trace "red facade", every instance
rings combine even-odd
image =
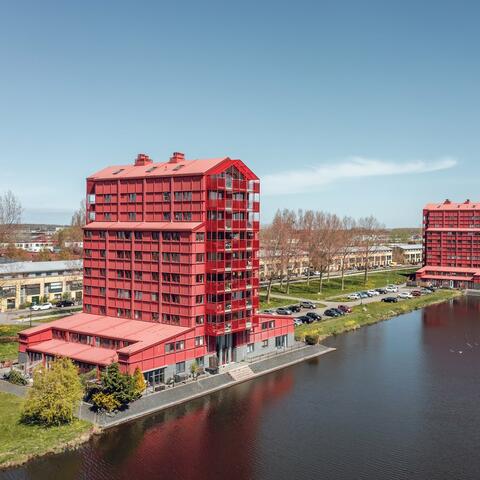
[[[424,265],[417,273],[417,280],[426,282],[441,286],[447,286],[463,288],[480,288],[480,203],[473,203],[468,200],[463,203],[454,203],[448,200],[439,204],[428,204],[423,211],[424,253],[423,251]]]
[[[88,364],[88,351],[94,356],[93,349],[106,348],[114,351],[113,359],[130,371],[138,366],[145,371],[173,363],[215,355],[221,363],[240,360],[241,347],[272,337],[293,334],[292,320],[284,317],[270,317],[269,328],[265,328],[256,312],[259,305],[259,179],[242,161],[225,158],[187,161],[182,153],[174,153],[167,163],[153,163],[148,156],[140,154],[133,165],[107,168],[87,178],[87,222],[84,232],[84,316],[77,326],[59,324],[56,332],[54,323],[40,330],[47,341],[57,340],[69,344],[80,335],[86,350],[78,361]],[[42,353],[42,343],[32,340],[40,334],[38,326],[21,334],[21,351]],[[147,338],[139,331],[147,324],[168,325],[171,329],[153,328]],[[69,349],[57,343],[46,345],[44,355],[54,355],[51,349]],[[173,339],[183,347],[165,353],[165,347]],[[107,331],[116,325],[115,321],[124,324],[114,337]]]

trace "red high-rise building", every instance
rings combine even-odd
[[[20,334],[20,360],[31,364],[61,356],[71,357],[84,370],[118,361],[122,370],[131,372],[138,366],[151,381],[163,381],[176,373],[188,371],[189,363],[196,361],[201,365],[229,363],[272,351],[294,343],[292,318],[257,314],[259,303],[259,179],[242,161],[225,158],[186,161],[182,153],[174,153],[167,163],[155,163],[146,155],[140,154],[133,165],[109,167],[87,178],[87,223],[84,229],[84,292],[83,313],[26,330]]]
[[[456,203],[446,200],[442,203],[426,205],[423,211],[423,267],[417,271],[416,277],[418,281],[425,282],[440,286],[447,286],[465,288],[480,288],[480,203],[473,203],[468,200],[462,203]]]

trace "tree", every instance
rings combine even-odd
[[[364,284],[366,284],[368,279],[369,261],[369,257],[382,240],[385,234],[385,226],[378,221],[375,217],[371,216],[368,217],[360,218],[358,222],[358,232],[360,249],[364,264]]]
[[[0,243],[8,243],[12,242],[21,220],[23,209],[19,200],[12,191],[8,191],[1,195],[0,196]]]
[[[33,385],[29,392],[23,408],[21,420],[25,423],[37,424],[46,426],[66,424],[72,421],[77,408],[83,394],[83,390],[77,368],[69,358],[56,358],[48,367],[41,365],[34,370],[33,381]]]
[[[98,408],[96,409],[102,410],[107,412],[111,412],[118,409],[120,405],[114,394],[101,392],[98,392],[92,396],[92,400],[93,404]]]
[[[137,367],[134,372],[133,378],[134,380],[135,390],[138,396],[140,397],[143,393],[145,391],[146,385],[145,379],[143,374],[139,368]]]
[[[356,226],[356,222],[354,218],[348,217],[344,217],[342,221],[342,227],[340,231],[338,236],[339,246],[337,255],[340,262],[341,276],[341,290],[344,290],[345,286],[344,276],[346,267],[346,262],[348,257],[351,253],[355,245],[357,238]]]
[[[129,403],[137,399],[141,395],[137,392],[135,381],[133,376],[126,373],[124,374],[120,372],[118,363],[111,363],[101,375],[101,385],[98,392],[92,396],[92,401],[96,407],[101,409],[105,407],[96,403],[94,399],[99,399],[104,400],[104,397],[97,397],[98,393],[102,393],[106,395],[111,395],[115,400],[119,407],[125,406]]]

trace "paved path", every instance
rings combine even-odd
[[[88,404],[84,403],[80,406],[79,417],[105,428],[109,428],[122,423],[195,399],[242,382],[242,380],[235,381],[228,372],[216,375],[211,375],[199,380],[145,396],[129,405],[128,409],[112,415],[100,414],[91,411]],[[243,365],[248,365],[255,374],[246,381],[260,376],[335,350],[321,345],[307,346],[251,363],[239,362],[237,368]]]
[[[7,393],[22,397],[26,396],[28,389],[28,387],[23,386],[15,385],[3,380],[0,380],[0,391],[4,393]]]

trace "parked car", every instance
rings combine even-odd
[[[395,293],[398,292],[398,287],[396,286],[390,285],[385,288],[387,292],[391,293]]]
[[[324,315],[331,317],[337,317],[341,315],[335,310],[331,308],[326,310],[325,309]]]
[[[381,301],[388,303],[397,303],[398,301],[399,300],[395,297],[386,297],[381,299],[383,300]]]
[[[413,298],[412,294],[409,292],[402,292],[398,294],[398,298],[407,299]]]
[[[434,293],[429,289],[425,288],[423,288],[420,290],[422,294],[426,295]]]
[[[39,304],[35,304],[31,306],[31,310],[36,311],[43,310],[47,310],[53,308],[53,305],[49,302],[47,303]]]
[[[299,303],[302,308],[309,309],[314,309],[316,308],[316,304],[314,302],[308,301],[303,301]]]
[[[54,305],[57,307],[70,307],[75,305],[75,302],[72,300],[61,300]]]
[[[351,313],[352,311],[352,310],[349,306],[345,305],[338,305],[338,307],[337,308],[345,313]]]
[[[360,299],[370,298],[369,297],[369,295],[365,292],[359,292],[358,294]]]
[[[379,294],[380,293],[376,290],[368,290],[367,293],[369,296],[378,296]]]
[[[301,323],[305,323],[309,324],[314,322],[314,318],[313,320],[310,316],[305,315],[303,316],[296,317],[296,320],[300,321]]]
[[[437,288],[433,286],[428,286],[424,288],[428,289],[431,292],[433,292],[437,290]]]
[[[276,313],[276,311],[272,309],[267,309],[262,312],[262,314],[272,315]]]
[[[320,315],[315,312],[307,312],[306,315],[307,316],[311,318],[316,321],[321,320],[321,315]]]
[[[279,315],[292,315],[292,311],[287,308],[283,307],[281,307],[276,309],[276,313]]]
[[[383,294],[389,293],[388,292],[386,288],[377,288],[376,291],[380,294],[382,295]]]
[[[347,296],[349,297],[346,297],[350,300],[359,300],[361,298],[359,294],[358,293],[354,293]]]
[[[332,306],[332,310],[336,312],[340,316],[344,316],[345,314],[345,312],[337,308],[333,307]]]
[[[302,325],[303,322],[302,322],[300,318],[294,318],[294,326],[297,326]]]
[[[412,289],[411,294],[413,297],[417,297],[422,295],[422,292],[419,290],[413,290]]]
[[[301,309],[300,305],[296,304],[298,305],[291,305],[286,308],[292,312],[293,312],[297,313],[301,311]]]

